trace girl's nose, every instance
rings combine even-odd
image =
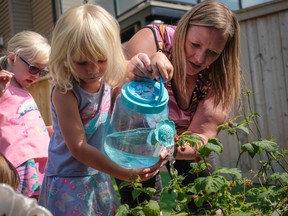
[[[99,64],[97,63],[91,62],[90,70],[95,72],[98,73],[99,73],[100,69]]]

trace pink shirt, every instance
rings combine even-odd
[[[0,152],[7,157],[15,167],[17,167],[29,159],[36,158],[48,157],[48,145],[50,139],[45,124],[36,104],[34,99],[28,91],[23,89],[17,88],[13,86],[9,86],[5,93],[0,98]]]

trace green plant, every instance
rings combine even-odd
[[[128,186],[133,188],[132,195],[132,196],[134,200],[136,199],[138,204],[135,208],[131,208],[126,204],[122,205],[118,208],[115,216],[131,215],[135,215],[142,216],[147,215],[156,216],[160,215],[160,208],[157,202],[153,200],[147,201],[140,203],[138,199],[141,193],[145,193],[149,195],[150,197],[154,194],[156,190],[154,188],[146,187],[143,188],[141,183],[138,178],[134,178],[131,182],[123,182],[120,184],[120,188]]]
[[[273,212],[283,215],[288,215],[288,182],[287,159],[288,149],[279,150],[278,145],[271,137],[267,138],[262,138],[261,133],[257,124],[258,113],[252,112],[249,105],[249,115],[237,116],[219,126],[219,129],[225,131],[231,135],[236,136],[240,151],[237,161],[234,168],[218,167],[216,170],[210,171],[208,177],[202,177],[198,176],[195,181],[185,186],[181,184],[185,176],[178,175],[177,171],[172,169],[172,178],[168,185],[163,188],[163,192],[170,192],[176,195],[175,207],[171,215],[214,215],[220,212],[224,215],[272,215]],[[197,146],[197,150],[200,156],[196,163],[191,163],[191,173],[198,173],[204,170],[209,170],[211,166],[206,159],[213,151],[219,155],[223,152],[223,146],[217,138],[209,139],[207,144],[199,147],[200,138],[195,135],[188,132],[184,132],[175,138],[176,144],[184,148],[184,144],[188,144],[193,147]],[[245,154],[249,155],[253,160],[256,155],[261,155],[265,154],[265,160],[259,161],[259,166],[258,170],[254,171],[254,176],[250,177],[243,177],[239,165],[241,159]],[[136,212],[131,210],[128,214],[135,215],[154,215],[143,212],[147,207],[153,204],[145,202],[136,207],[140,211]],[[141,183],[138,183],[132,187],[135,189],[135,200],[139,194],[148,190],[152,193],[153,190],[141,187]],[[240,137],[240,133],[245,133],[252,140],[246,143],[242,143]],[[197,212],[190,212],[189,205],[192,201],[198,207]],[[248,99],[248,103],[250,106],[250,94],[253,92],[249,91],[245,93]],[[278,165],[282,170],[282,172],[275,172],[274,166]],[[154,210],[159,209],[152,205]],[[260,183],[254,186],[254,182]],[[159,211],[154,211],[155,215]]]

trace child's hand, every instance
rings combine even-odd
[[[6,91],[10,84],[11,80],[14,75],[14,74],[5,70],[1,70],[0,73],[0,96],[2,96],[2,94]]]
[[[160,166],[155,167],[155,165],[153,166],[148,168],[140,169],[131,169],[132,173],[133,173],[130,177],[129,181],[135,181],[135,179],[140,182],[149,180],[150,179],[156,175],[160,170],[159,171]]]
[[[167,154],[163,154],[165,155],[160,156],[160,160],[154,165],[150,167],[142,169],[132,169],[132,173],[135,173],[132,175],[132,179],[130,179],[130,181],[134,179],[133,178],[137,177],[137,178],[140,182],[149,180],[150,179],[156,175],[160,170],[160,168],[164,166],[168,161],[169,158],[168,158]],[[163,156],[166,155],[165,157]]]

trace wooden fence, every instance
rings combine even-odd
[[[260,7],[255,7],[248,10],[242,10],[237,13],[241,28],[241,66],[244,80],[243,91],[251,90],[253,93],[250,97],[249,103],[247,96],[243,96],[243,103],[244,113],[249,114],[249,105],[253,112],[257,112],[260,116],[257,121],[262,138],[266,139],[273,136],[281,149],[288,148],[288,1],[275,1],[266,4]],[[231,167],[235,166],[240,147],[235,138],[225,133],[221,132],[219,137],[224,146],[224,152],[219,159],[219,164],[227,167]],[[240,164],[241,170],[247,175],[253,170],[257,169],[260,160],[265,159],[264,154],[252,160],[247,156],[244,157]],[[241,143],[244,143],[255,140],[254,134],[240,134]],[[257,129],[253,125],[252,129]],[[238,115],[237,112],[232,115]]]

